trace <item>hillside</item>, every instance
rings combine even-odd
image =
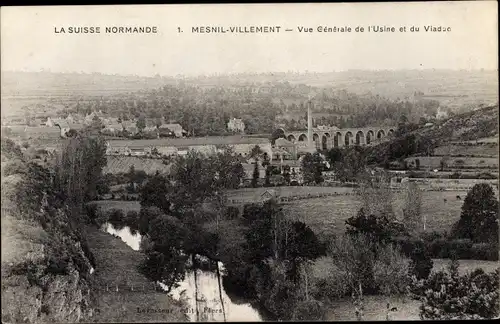
[[[368,148],[368,162],[373,163],[381,163],[385,160],[393,161],[412,156],[428,156],[434,159],[433,167],[440,164],[441,157],[468,157],[468,161],[462,160],[463,167],[473,167],[482,168],[481,164],[494,168],[498,168],[498,140],[492,140],[498,137],[499,132],[498,127],[499,109],[498,105],[487,107],[456,115],[450,118],[436,122],[432,125],[422,126],[401,136],[377,146]]]
[[[498,136],[499,105],[493,105],[457,115],[435,124],[431,127],[421,127],[412,133],[432,139],[440,140],[442,145],[445,142],[454,142],[477,141],[483,138]]]

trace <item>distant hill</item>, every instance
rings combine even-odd
[[[234,88],[250,87],[265,91],[286,83],[296,86],[303,85],[304,99],[307,93],[317,91],[321,88],[328,88],[336,90],[345,90],[359,94],[371,93],[392,99],[412,99],[414,94],[418,93],[425,98],[437,100],[443,105],[463,111],[480,104],[490,105],[498,102],[498,71],[408,70],[384,71],[351,70],[342,72],[320,73],[301,73],[234,74],[230,75],[190,77],[150,77],[92,74],[37,72],[14,72],[2,71],[1,79],[2,106],[8,108],[9,112],[16,111],[23,106],[35,104],[44,99],[55,101],[102,96],[124,95],[128,93],[156,89],[169,84],[184,84],[207,88],[219,87]],[[287,98],[287,100],[297,100],[302,98]],[[315,86],[319,89],[310,89]]]

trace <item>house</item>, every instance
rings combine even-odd
[[[265,191],[259,194],[259,192],[254,199],[256,200],[254,201],[264,202],[273,199],[279,199],[280,196],[278,192],[274,189],[266,189]]]
[[[245,125],[241,118],[239,119],[233,118],[231,119],[230,119],[227,125],[229,131],[243,133],[245,129]]]
[[[123,130],[123,125],[119,123],[114,123],[116,124],[110,124],[106,125],[104,129],[103,130],[115,133],[120,132]]]
[[[187,133],[188,132],[184,130],[180,124],[176,123],[172,124],[163,124],[159,126],[159,129],[167,129],[171,131],[175,134],[176,137],[182,137],[186,135]]]

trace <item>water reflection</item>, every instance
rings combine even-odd
[[[193,271],[188,271],[185,276],[184,280],[178,284],[179,286],[171,291],[169,295],[178,300],[184,300],[188,306],[185,311],[191,321],[199,321],[238,321],[242,322],[247,321],[262,321],[263,319],[257,310],[249,303],[233,302],[224,289],[221,282],[221,291],[219,291],[219,285],[216,273],[202,270],[196,270],[197,284],[195,281],[195,275]],[[137,233],[132,234],[129,228],[116,229],[110,224],[106,224],[105,228],[107,232],[118,236],[128,245],[133,249],[138,251],[140,248],[141,235]],[[223,264],[219,262],[218,265],[222,274],[224,270]],[[198,303],[195,297],[196,291],[196,283],[198,288]]]

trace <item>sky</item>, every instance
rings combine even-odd
[[[328,72],[355,69],[463,69],[467,70],[486,69],[498,69],[498,21],[496,1],[461,1],[455,2],[288,4],[181,5],[111,6],[1,7],[1,70],[74,72],[151,76],[158,74],[167,76],[261,72]],[[190,32],[196,26],[220,26],[224,28],[235,26],[282,26],[280,33],[257,34],[199,34]],[[158,34],[104,34],[105,26],[157,26]],[[85,26],[101,26],[101,34],[56,34],[55,29]],[[354,30],[350,33],[318,33],[317,26],[340,27],[349,26]],[[366,27],[375,25],[396,27],[396,33],[368,33]],[[426,32],[422,29],[428,25],[451,27],[451,32]],[[298,33],[297,27],[313,28],[314,33]],[[362,34],[353,32],[357,25],[366,28]],[[409,32],[411,26],[420,26],[420,32]],[[408,32],[399,32],[399,28],[405,26]],[[285,28],[294,29],[284,33]],[[184,32],[178,33],[179,26]]]

